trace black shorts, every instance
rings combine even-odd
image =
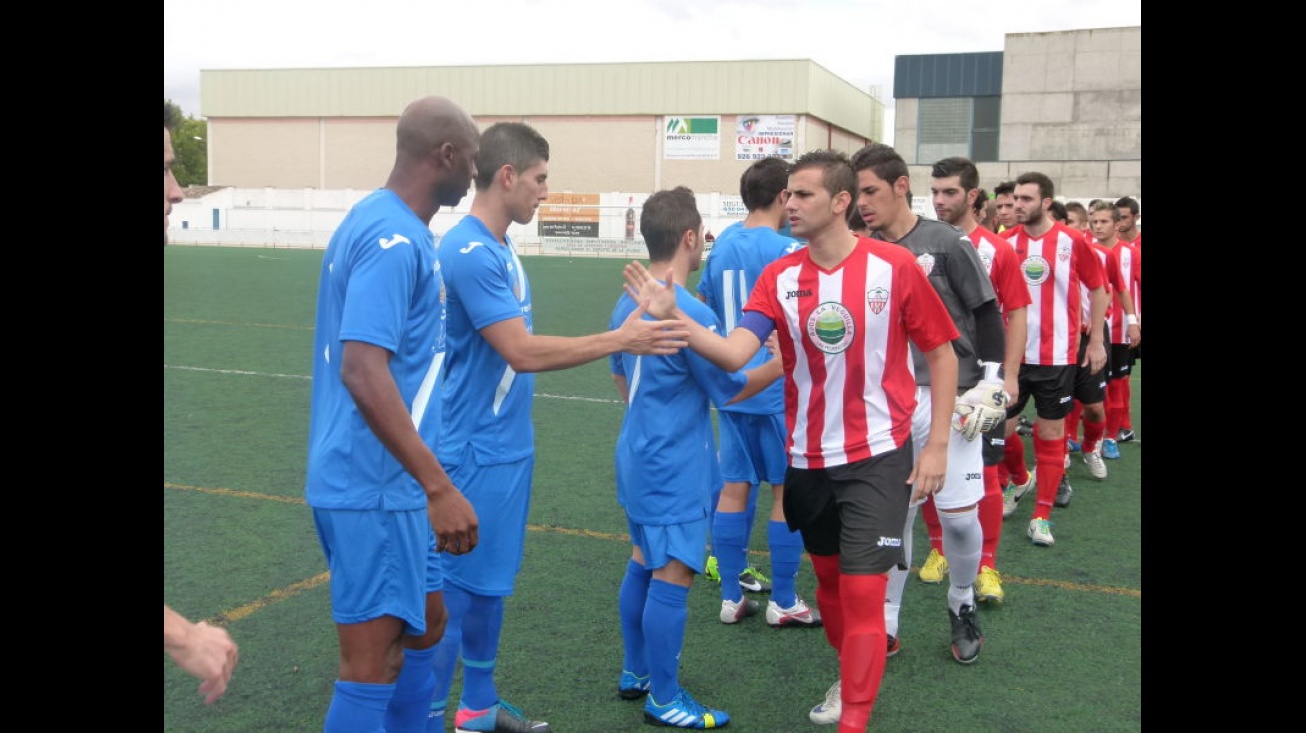
[[[880,574],[896,567],[907,570],[903,536],[912,489],[906,482],[913,468],[913,448],[909,437],[901,448],[854,463],[822,469],[787,468],[783,504],[788,528],[801,532],[806,552],[812,555],[839,555],[841,572],[849,574]]]
[[[1015,418],[1022,413],[1030,398],[1034,398],[1036,417],[1048,420],[1055,420],[1063,418],[1072,410],[1074,395],[1074,381],[1078,368],[1073,365],[1059,365],[1047,366],[1022,364],[1019,371],[1018,386],[1020,393],[1018,399],[1008,407],[1007,414],[1008,419]]]
[[[1136,356],[1136,349],[1123,344],[1113,344],[1110,348],[1108,370],[1108,380],[1127,379],[1131,375]]]
[[[983,442],[982,453],[984,466],[992,466],[999,465],[1004,461],[1005,448],[1006,420],[1000,422],[992,430],[981,435]]]
[[[1100,371],[1090,372],[1088,367],[1076,366],[1076,373],[1073,394],[1074,398],[1082,404],[1092,404],[1105,402],[1106,386],[1111,367],[1111,352],[1108,348],[1107,355],[1107,362]],[[1078,355],[1078,364],[1084,364],[1087,351],[1089,338],[1087,334],[1081,334]]]

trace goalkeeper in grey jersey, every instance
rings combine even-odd
[[[949,311],[961,336],[952,342],[959,361],[959,396],[954,412],[944,487],[932,497],[941,519],[944,552],[950,564],[948,602],[953,657],[964,665],[977,660],[982,644],[974,587],[981,558],[983,536],[977,507],[984,494],[982,442],[977,437],[1005,421],[1005,408],[1017,374],[1006,380],[1000,365],[1005,357],[1005,333],[995,291],[973,244],[961,230],[942,221],[920,218],[910,209],[910,179],[905,161],[888,145],[871,143],[850,158],[858,177],[857,206],[873,237],[909,248]],[[913,445],[923,446],[928,435],[931,404],[928,369],[913,344],[919,399],[913,423]],[[898,651],[898,617],[907,571],[891,570],[886,599],[886,625],[890,654]],[[903,536],[907,559],[910,564],[912,527],[917,513],[914,506],[909,512]]]

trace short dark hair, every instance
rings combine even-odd
[[[988,199],[988,195],[984,188],[977,188],[977,195],[972,207],[977,219],[982,219],[985,211]]]
[[[893,147],[883,143],[872,143],[865,146],[852,155],[850,161],[854,173],[868,169],[872,170],[877,177],[891,184],[900,178],[906,176],[910,179],[908,167],[904,160]]]
[[[979,174],[975,163],[965,157],[955,156],[939,160],[932,167],[931,175],[935,178],[945,178],[958,175],[960,185],[964,191],[969,191],[979,187]],[[977,202],[981,199],[977,198]]]
[[[1055,189],[1052,180],[1046,175],[1040,172],[1028,172],[1020,175],[1016,180],[1016,185],[1036,184],[1040,190],[1040,199],[1046,198],[1049,199],[1055,197]]]
[[[1068,223],[1068,214],[1066,204],[1059,201],[1053,201],[1050,206],[1049,212],[1053,219],[1060,223]]]
[[[1067,213],[1076,212],[1083,214],[1086,220],[1088,215],[1088,211],[1084,204],[1077,201],[1070,201],[1065,204],[1065,206]]]
[[[697,231],[702,224],[702,219],[697,207],[697,202],[693,191],[684,186],[656,191],[643,203],[640,221],[640,230],[648,250],[650,262],[663,262],[671,259],[684,232],[691,229]]]
[[[1010,195],[1014,194],[1016,183],[1015,181],[1005,181],[996,185],[993,191],[994,198],[1000,195]]]
[[[1137,216],[1140,212],[1139,203],[1134,198],[1126,196],[1119,198],[1115,203],[1116,208],[1128,208],[1131,214]]]
[[[485,190],[491,185],[498,170],[505,165],[510,165],[519,173],[524,172],[540,161],[549,161],[549,145],[546,139],[531,126],[518,122],[498,122],[486,129],[480,139],[480,148],[476,158],[477,170],[476,189]]]
[[[781,158],[769,157],[757,161],[744,170],[740,178],[740,193],[744,206],[750,212],[770,206],[780,192],[786,189],[790,165]]]
[[[856,195],[856,176],[845,153],[830,149],[819,149],[805,153],[797,159],[790,169],[790,175],[808,168],[822,168],[822,182],[831,197],[842,191],[848,192],[852,198]]]

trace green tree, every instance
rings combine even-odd
[[[169,100],[165,100],[165,104],[172,106],[174,111],[173,118],[176,122],[171,134],[176,161],[173,168],[174,174],[181,186],[206,185],[208,180],[207,167],[207,122],[184,114],[181,109]]]

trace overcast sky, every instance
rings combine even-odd
[[[700,0],[691,3],[650,0],[315,0],[306,3],[288,0],[164,0],[164,95],[189,115],[199,117],[200,69],[246,69],[774,59],[810,59],[861,89],[873,92],[888,108],[885,134],[892,136],[894,56],[902,55],[1003,51],[1004,34],[1141,25],[1141,0],[893,0]]]

